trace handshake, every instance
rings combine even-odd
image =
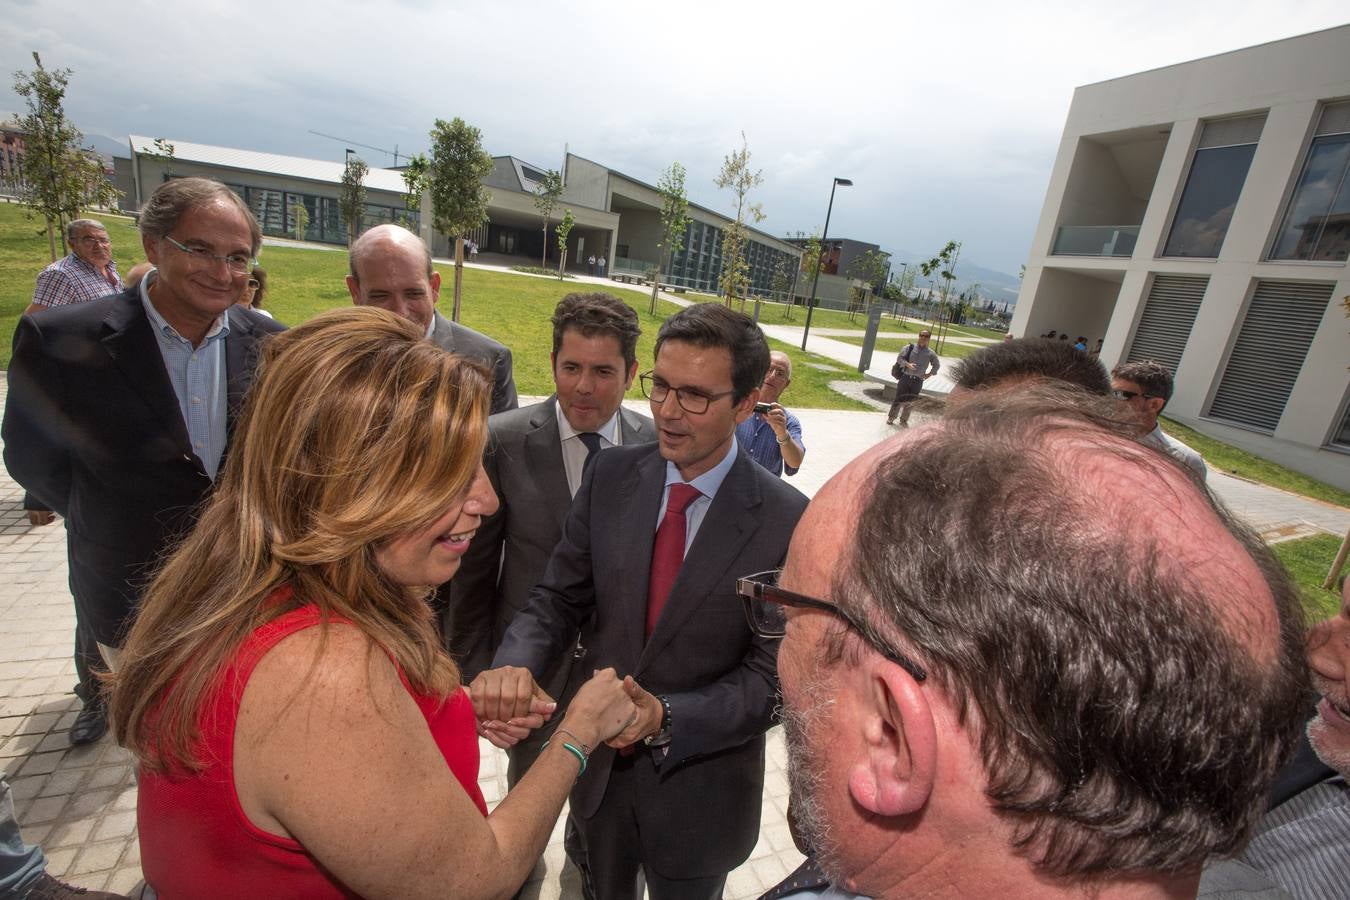
[[[645,690],[630,676],[620,679],[612,667],[596,671],[579,690],[568,707],[560,727],[570,731],[592,747],[604,743],[616,749],[630,746],[660,731],[664,716],[663,705],[658,698]],[[481,735],[498,748],[510,748],[553,717],[557,703],[538,686],[529,670],[521,667],[506,666],[481,672],[470,684],[469,691]]]

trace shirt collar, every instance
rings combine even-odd
[[[711,498],[715,497],[722,483],[735,462],[739,443],[733,437],[723,458],[711,469],[687,483],[696,488],[704,496]],[[678,483],[686,483],[675,464],[667,460],[665,486]]]
[[[620,413],[617,409],[609,420],[595,431],[612,446],[618,446],[619,417]],[[579,433],[571,425],[563,411],[560,402],[555,398],[554,402],[559,431],[560,441],[565,441],[576,437]]]
[[[186,338],[179,334],[173,326],[169,324],[155,307],[149,296],[149,287],[152,281],[157,280],[157,271],[152,269],[140,281],[138,291],[144,309],[155,331],[161,335],[186,342]],[[203,344],[214,339],[227,337],[230,332],[227,310],[218,316],[206,333]]]
[[[426,328],[424,339],[431,339],[436,327],[436,317],[434,311]]]
[[[70,264],[78,266],[97,277],[101,279],[105,277],[98,272],[97,268],[87,261],[80,257],[72,251],[68,256],[67,260]],[[115,261],[110,260],[107,267],[108,271],[117,274]]]

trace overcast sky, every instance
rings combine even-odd
[[[725,212],[732,200],[712,184],[724,155],[745,137],[765,184],[752,195],[768,215],[759,227],[778,236],[821,227],[833,175],[853,179],[855,187],[838,191],[829,233],[880,243],[886,250],[934,253],[948,238],[964,241],[963,259],[1014,275],[1026,257],[1074,86],[1346,23],[1346,2],[1231,2],[1029,3],[765,2],[694,0],[667,3],[414,0],[395,2],[208,0],[190,5],[129,0],[107,5],[4,0],[0,53],[5,73],[32,68],[31,50],[40,51],[45,66],[73,69],[66,110],[84,132],[122,139],[129,133],[338,160],[353,142],[408,152],[424,149],[432,119],[459,116],[482,130],[486,150],[558,169],[566,144],[571,151],[650,183],[675,159],[687,166],[690,199]],[[24,108],[7,77],[0,87],[0,112]],[[383,153],[360,151],[375,166],[393,164]],[[346,142],[316,137],[311,130],[343,137]]]

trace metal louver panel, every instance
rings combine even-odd
[[[1125,361],[1155,360],[1164,364],[1175,374],[1187,342],[1209,279],[1205,276],[1156,275]]]
[[[1257,285],[1210,407],[1208,416],[1272,433],[1279,423],[1314,336],[1326,312],[1335,285],[1328,283],[1261,281]]]

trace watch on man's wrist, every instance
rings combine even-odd
[[[654,734],[647,736],[643,742],[650,747],[663,747],[669,745],[672,739],[671,718],[671,708],[668,699],[663,695],[657,697],[662,707],[662,718],[659,730]]]

